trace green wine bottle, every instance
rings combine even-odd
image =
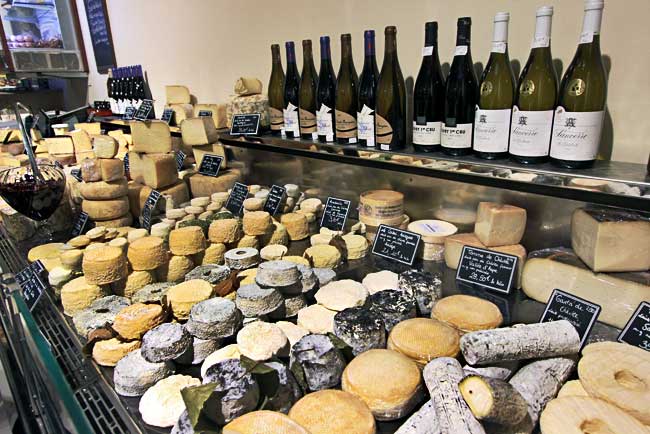
[[[553,6],[544,6],[537,9],[535,32],[529,57],[519,79],[518,91],[513,109],[511,127],[509,151],[511,159],[519,163],[528,164],[542,163],[548,159],[549,147],[553,122],[553,117],[557,96],[557,76],[552,60],[550,45],[551,28],[553,11]]]
[[[303,50],[303,67],[301,77],[299,99],[299,108],[300,130],[302,139],[308,139],[317,140],[316,119],[316,112],[317,108],[316,95],[318,83],[318,78],[314,64],[312,50],[312,45],[311,40],[302,40]]]
[[[405,84],[397,54],[396,27],[388,25],[385,29],[385,50],[383,62],[377,87],[376,104],[376,140],[381,150],[396,150],[404,148],[406,139],[405,135],[406,110],[405,101],[406,95]]]
[[[271,45],[272,57],[272,70],[268,88],[269,112],[270,117],[271,131],[273,135],[281,135],[284,128],[283,112],[284,104],[284,84],[285,76],[282,65],[281,60],[280,48],[278,44]]]
[[[501,11],[494,16],[494,30],[491,53],[481,79],[479,101],[476,109],[474,127],[474,152],[479,158],[489,159],[504,158],[508,156],[508,149],[511,115],[515,92],[515,80],[511,67],[507,48],[509,13]]]
[[[317,118],[317,126],[318,140],[323,143],[332,142],[336,142],[335,129],[334,112],[336,104],[336,77],[332,66],[330,40],[329,36],[320,36],[321,61],[317,92],[317,101],[318,109],[316,114]]]
[[[561,82],[558,103],[555,114],[550,153],[551,161],[557,165],[568,168],[587,168],[593,165],[598,154],[603,124],[607,90],[607,80],[600,49],[600,31],[604,0],[586,0],[583,27],[577,51]]]
[[[287,63],[287,71],[284,83],[284,107],[283,111],[284,129],[285,133],[288,138],[300,138],[298,111],[299,101],[299,92],[300,78],[296,64],[295,49],[295,45],[293,41],[289,41],[285,43]]]
[[[374,30],[366,30],[364,33],[364,64],[360,79],[358,98],[357,129],[357,133],[360,146],[367,147],[375,147],[376,140],[375,131],[375,120],[376,90],[379,74],[376,61],[375,42],[375,34]]]
[[[338,144],[352,144],[357,143],[357,122],[356,118],[357,110],[357,100],[358,78],[352,55],[351,38],[351,34],[341,34],[341,63],[338,75],[336,99],[336,108],[335,112],[336,126],[336,135]]]

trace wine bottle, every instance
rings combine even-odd
[[[552,61],[550,46],[550,39],[553,10],[553,6],[544,6],[537,9],[535,32],[529,57],[522,71],[520,78],[512,116],[509,151],[511,159],[517,162],[527,164],[542,163],[548,159],[549,147],[552,129],[553,116],[557,95],[557,76]]]
[[[422,54],[423,58],[414,89],[413,145],[417,151],[426,152],[440,151],[441,127],[444,118],[445,84],[439,59],[437,38],[438,22],[426,22],[425,27],[425,43]]]
[[[336,126],[336,135],[338,144],[352,144],[357,143],[357,122],[356,118],[357,110],[357,100],[358,78],[352,55],[351,38],[351,34],[341,34],[341,63],[338,75],[336,91],[336,108],[335,112]]]
[[[457,27],[457,38],[454,56],[445,88],[445,103],[444,116],[445,124],[441,130],[441,144],[443,152],[453,156],[468,155],[472,149],[472,138],[475,107],[478,102],[478,87],[476,75],[474,70],[470,47],[471,31],[471,17],[458,18]]]
[[[316,94],[318,83],[318,78],[314,64],[312,50],[312,44],[311,40],[302,40],[303,50],[303,68],[301,76],[299,104],[300,132],[302,138],[306,139],[317,140],[316,117],[317,105]]]
[[[299,94],[300,76],[297,69],[295,53],[295,45],[293,41],[287,41],[285,45],[287,61],[287,72],[284,83],[284,100],[283,117],[285,133],[288,138],[300,138],[298,111],[299,103]]]
[[[478,157],[486,159],[506,158],[508,154],[511,114],[515,92],[515,79],[511,68],[507,45],[509,13],[501,12],[494,16],[494,30],[491,53],[481,79],[478,104],[476,108],[474,128],[474,152]]]
[[[320,36],[321,61],[317,91],[317,104],[318,108],[317,115],[317,126],[318,140],[323,143],[330,142],[334,142],[336,139],[334,121],[334,112],[336,104],[336,77],[332,66],[331,55],[330,40],[329,36]]]
[[[277,44],[271,44],[272,60],[272,68],[271,75],[268,87],[269,113],[270,117],[271,131],[272,135],[281,135],[284,128],[283,112],[284,104],[284,84],[285,76],[281,61],[280,46]]]
[[[397,150],[405,147],[406,131],[405,132],[406,110],[405,101],[406,95],[405,84],[398,58],[397,51],[396,35],[397,31],[395,26],[387,26],[385,30],[385,53],[377,87],[376,106],[376,140],[381,150]]]
[[[604,0],[586,0],[582,32],[576,53],[561,82],[552,135],[550,152],[551,160],[554,164],[568,168],[590,168],[595,162],[599,147],[603,123],[607,89],[607,80],[600,49],[600,31]]]
[[[360,146],[369,147],[374,147],[376,142],[375,131],[375,114],[376,92],[379,73],[377,65],[375,49],[375,34],[374,30],[366,30],[364,33],[364,64],[360,79],[358,98],[357,129],[357,133]]]

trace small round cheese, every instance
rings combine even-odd
[[[178,256],[172,255],[169,262],[156,269],[156,276],[160,281],[177,283],[183,281],[187,273],[194,269],[195,265],[190,256]]]
[[[83,255],[83,251],[79,250],[69,250],[62,253],[60,257],[61,263],[64,267],[70,270],[75,271],[81,271],[82,265]]]
[[[92,354],[93,359],[98,365],[112,367],[130,352],[140,348],[141,343],[139,340],[129,341],[123,341],[116,338],[112,338],[107,340],[103,340],[95,343],[93,347]]]
[[[395,290],[384,290],[368,296],[368,305],[369,309],[377,313],[383,318],[387,331],[390,332],[395,325],[405,320],[416,317],[417,312],[415,299],[409,295],[401,291]]]
[[[167,239],[169,234],[172,229],[172,226],[166,223],[157,223],[151,226],[151,230],[150,232],[151,236],[158,237],[162,239]]]
[[[162,323],[165,317],[165,313],[160,305],[152,304],[135,303],[120,310],[113,321],[113,329],[123,338],[128,340],[133,339],[141,339],[146,332]]]
[[[153,328],[145,333],[142,339],[141,355],[149,362],[159,362],[173,360],[183,355],[192,346],[192,337],[180,323],[164,323]]]
[[[224,255],[227,249],[226,245],[222,243],[210,243],[204,252],[201,252],[193,256],[196,265],[224,264]]]
[[[168,255],[164,245],[164,240],[157,237],[149,236],[131,242],[128,248],[127,255],[132,268],[137,271],[149,270],[153,270],[168,262]]]
[[[208,235],[211,242],[228,244],[237,242],[242,235],[241,222],[237,219],[231,218],[229,219],[221,219],[212,221],[210,225]]]
[[[422,241],[426,243],[437,244],[443,244],[446,237],[455,234],[459,229],[454,225],[445,221],[439,220],[418,220],[410,223],[408,226],[408,230],[421,235]]]
[[[347,259],[350,260],[359,259],[364,257],[367,255],[369,248],[369,244],[367,240],[364,236],[352,234],[349,234],[342,237],[346,245],[347,255]]]
[[[335,311],[341,311],[347,308],[361,306],[365,303],[368,293],[365,287],[361,284],[355,281],[348,279],[332,282],[318,290],[315,295],[316,301],[328,309]]]
[[[241,313],[233,302],[224,298],[219,297],[215,297],[198,303],[192,307],[189,319],[185,327],[190,334],[205,340],[226,338],[234,335],[241,327],[243,318]]]
[[[232,287],[231,271],[228,267],[220,265],[213,264],[211,265],[203,265],[195,268],[186,274],[185,280],[200,279],[209,282],[213,287],[216,293],[224,295],[223,294],[229,293]]]
[[[255,266],[260,262],[259,251],[253,248],[237,248],[227,251],[224,255],[224,261],[227,266],[234,270],[241,270]]]
[[[317,214],[322,210],[323,205],[321,200],[317,198],[309,198],[301,202],[300,207],[301,210],[312,213]]]
[[[141,238],[143,238],[149,236],[148,230],[144,229],[135,229],[133,230],[128,232],[127,235],[127,239],[129,243],[132,243],[137,240]]]
[[[341,254],[336,247],[329,245],[316,245],[305,249],[304,256],[312,259],[314,267],[323,268],[335,268],[342,259]]]
[[[84,276],[82,276],[68,282],[62,287],[61,294],[61,302],[66,315],[71,316],[88,307],[96,300],[108,295],[108,291],[106,287],[102,287],[88,283]]]
[[[139,396],[144,394],[146,390],[152,386],[157,382],[173,374],[174,366],[172,362],[168,362],[154,363],[148,362],[142,357],[139,348],[129,353],[124,357],[118,361],[113,372],[113,380],[116,393],[123,396]]]
[[[80,235],[69,240],[68,243],[71,246],[75,248],[81,248],[85,247],[90,244],[91,240],[87,235]]]
[[[211,198],[206,196],[203,197],[191,198],[190,203],[191,206],[200,207],[205,207],[211,202]]]
[[[269,213],[265,211],[251,211],[244,214],[242,221],[243,221],[243,230],[246,235],[256,236],[263,235],[270,229],[272,225],[272,221],[271,217]]]
[[[310,266],[310,265],[309,261],[305,258],[301,256],[287,255],[282,258],[282,260],[292,262],[306,266]]]
[[[277,326],[285,333],[289,342],[290,348],[303,337],[310,333],[308,330],[300,326],[290,322],[286,321],[279,321],[274,324]]]
[[[328,336],[321,334],[311,334],[303,337],[292,348],[290,364],[291,368],[294,372],[302,370],[307,387],[307,391],[311,392],[324,389],[335,387],[339,384],[343,370],[345,367],[345,359],[340,350],[336,348]]]
[[[357,355],[374,348],[385,348],[386,344],[386,333],[383,319],[376,313],[362,307],[346,308],[334,316],[334,334],[340,339],[350,346],[354,355]]]
[[[262,199],[252,197],[254,198],[249,198],[244,200],[243,202],[243,206],[246,211],[260,211],[263,209],[265,201]]]
[[[158,382],[146,391],[140,400],[139,405],[139,410],[142,416],[144,422],[150,425],[160,427],[170,427],[174,425],[185,409],[185,403],[181,394],[181,390],[187,387],[201,385],[200,380],[186,375],[172,375]]]
[[[120,218],[129,212],[129,202],[127,197],[125,196],[115,199],[94,201],[96,200],[84,200],[82,203],[82,210],[87,213],[90,219],[94,221],[111,220]]]
[[[309,231],[308,222],[306,216],[302,214],[296,213],[289,213],[281,215],[281,224],[285,226],[290,239],[293,241],[305,239],[309,236]]]
[[[167,301],[171,307],[174,315],[177,319],[182,320],[188,319],[191,308],[197,303],[212,297],[214,290],[212,285],[207,281],[199,279],[192,279],[169,288],[166,295]]]
[[[257,268],[252,268],[250,269],[242,270],[237,273],[237,278],[239,281],[239,286],[241,287],[252,284],[256,284],[255,279],[257,272]]]
[[[100,240],[107,232],[107,228],[102,226],[98,226],[89,230],[86,234],[91,240],[96,241]]]
[[[261,258],[267,261],[281,260],[283,256],[287,253],[288,249],[286,246],[278,244],[271,244],[264,247],[260,250],[260,254]]]
[[[117,199],[126,196],[128,193],[128,184],[127,179],[123,178],[118,180],[108,182],[102,181],[86,183],[86,182],[78,184],[80,193],[85,200],[93,200],[100,201]]]
[[[166,217],[169,219],[179,220],[187,216],[187,212],[183,209],[179,208],[177,209],[170,209],[166,210]]]
[[[383,290],[390,289],[397,289],[399,276],[394,272],[387,270],[383,270],[381,271],[367,274],[362,281],[362,283],[367,290],[371,295]]]
[[[259,247],[259,242],[257,237],[255,236],[249,235],[245,235],[237,242],[236,247],[239,248],[251,248],[258,249]]]
[[[283,299],[281,294],[274,288],[262,288],[255,284],[240,286],[237,291],[236,302],[237,306],[246,317],[256,317],[268,314],[280,308],[283,304]]]
[[[441,322],[432,319],[422,318],[413,318],[401,322],[394,327],[389,335],[387,343],[387,348],[397,351],[412,359],[422,367],[435,358],[442,357],[456,357],[460,350],[460,335],[455,329]]]
[[[422,316],[430,316],[433,304],[442,297],[442,275],[439,273],[430,273],[417,270],[408,270],[403,272],[399,275],[398,288],[408,294],[416,300],[418,313]]]
[[[317,233],[319,234],[315,234],[310,237],[310,244],[311,246],[322,245],[329,245],[329,244],[333,238],[333,234]]]
[[[273,287],[275,288],[288,286],[296,284],[301,279],[301,274],[296,264],[286,261],[279,260],[281,261],[271,261],[262,263],[259,265],[256,277],[256,281],[260,286]]]
[[[156,282],[156,276],[154,272],[149,270],[144,271],[134,271],[125,279],[111,283],[111,288],[113,292],[121,296],[130,297],[145,286]]]
[[[287,338],[282,329],[274,324],[260,321],[257,321],[247,325],[237,333],[237,344],[241,354],[251,359],[258,361],[262,361],[267,360],[275,356],[287,356],[289,352],[289,343]]]
[[[128,298],[112,295],[110,295],[96,300],[87,308],[79,312],[73,316],[73,324],[78,334],[85,338],[93,331],[113,324],[115,317],[123,308],[131,304]]]
[[[191,205],[184,208],[185,212],[189,215],[192,215],[197,216],[205,211],[204,207],[195,206],[191,206]]]
[[[193,255],[206,249],[206,241],[202,228],[197,226],[189,226],[171,231],[169,235],[169,250],[175,255]]]
[[[211,200],[214,202],[224,202],[228,200],[229,194],[228,192],[216,192],[211,195]]]
[[[420,371],[416,363],[407,357],[397,352],[384,349],[372,349],[356,356],[346,367],[342,376],[342,390],[356,395],[366,403],[377,420],[383,421],[399,419],[410,413],[413,409],[424,397]],[[382,381],[377,381],[380,377]]]
[[[92,284],[101,285],[108,284],[127,277],[128,267],[127,262],[120,248],[107,246],[102,247],[85,252],[82,263],[83,271],[87,282]]]
[[[260,237],[260,243],[264,246],[272,244],[288,245],[289,240],[289,236],[286,227],[280,223],[273,221],[273,226],[265,234]]]
[[[443,298],[437,301],[433,307],[431,314],[431,318],[445,323],[463,332],[469,332],[481,330],[492,329],[500,326],[503,321],[503,317],[499,309],[495,304],[481,298],[459,294]]]
[[[269,434],[310,434],[310,432],[282,413],[266,410],[260,410],[245,414],[235,419],[223,427],[224,434],[258,434],[262,433]]]
[[[376,434],[375,420],[372,413],[368,407],[361,399],[354,395],[343,391],[335,390],[324,390],[306,395],[293,406],[288,416],[313,434],[332,434],[336,433],[355,434]]]
[[[54,267],[48,274],[48,282],[54,287],[60,288],[64,284],[71,280],[72,276],[72,270],[62,267]]]
[[[129,246],[127,239],[123,237],[119,237],[112,240],[107,244],[112,247],[116,247],[120,248],[125,255],[127,255],[126,254],[128,250],[128,244]]]
[[[214,352],[205,358],[202,364],[201,369],[201,377],[205,379],[206,372],[210,367],[216,364],[221,361],[229,359],[240,359],[241,353],[237,344],[230,344]]]
[[[299,310],[297,317],[297,325],[306,329],[312,333],[325,334],[334,332],[334,317],[337,312],[326,308],[319,304],[315,304]]]
[[[160,282],[158,283],[154,283],[147,285],[135,293],[131,298],[133,303],[139,302],[140,303],[156,303],[161,304],[162,299],[164,295],[166,295],[167,290],[173,285],[173,283],[167,282]]]

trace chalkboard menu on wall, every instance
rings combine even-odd
[[[116,63],[112,38],[107,9],[105,0],[84,0],[89,29],[97,68],[99,73],[107,73],[108,69],[116,66]]]

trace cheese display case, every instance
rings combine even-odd
[[[49,139],[48,158],[63,158],[68,185],[64,201],[68,218],[58,223],[51,243],[34,236],[38,225],[5,207],[0,244],[4,299],[0,311],[10,350],[2,353],[23,418],[33,432],[126,433],[253,432],[261,424],[282,427],[287,432],[406,433],[463,432],[538,432],[557,432],[557,412],[570,407],[571,424],[589,423],[597,413],[640,434],[649,413],[632,399],[626,382],[646,379],[650,352],[616,341],[630,319],[650,296],[650,198],[645,164],[599,162],[591,169],[578,171],[404,151],[378,151],[263,135],[239,137],[218,133],[206,121],[183,123],[179,132],[154,121],[106,122],[76,125],[69,144]],[[469,253],[496,255],[498,261],[472,271],[491,275],[491,282],[472,278]],[[26,268],[43,283],[41,297],[33,298],[33,286],[23,284]],[[599,373],[604,362],[630,375],[615,381]],[[219,157],[218,173],[206,171],[204,160]],[[638,383],[634,394],[648,394],[645,383]],[[103,129],[107,135],[82,134]],[[504,389],[513,402],[503,402]],[[490,396],[492,408],[480,396]],[[180,150],[189,158],[177,160]]]

